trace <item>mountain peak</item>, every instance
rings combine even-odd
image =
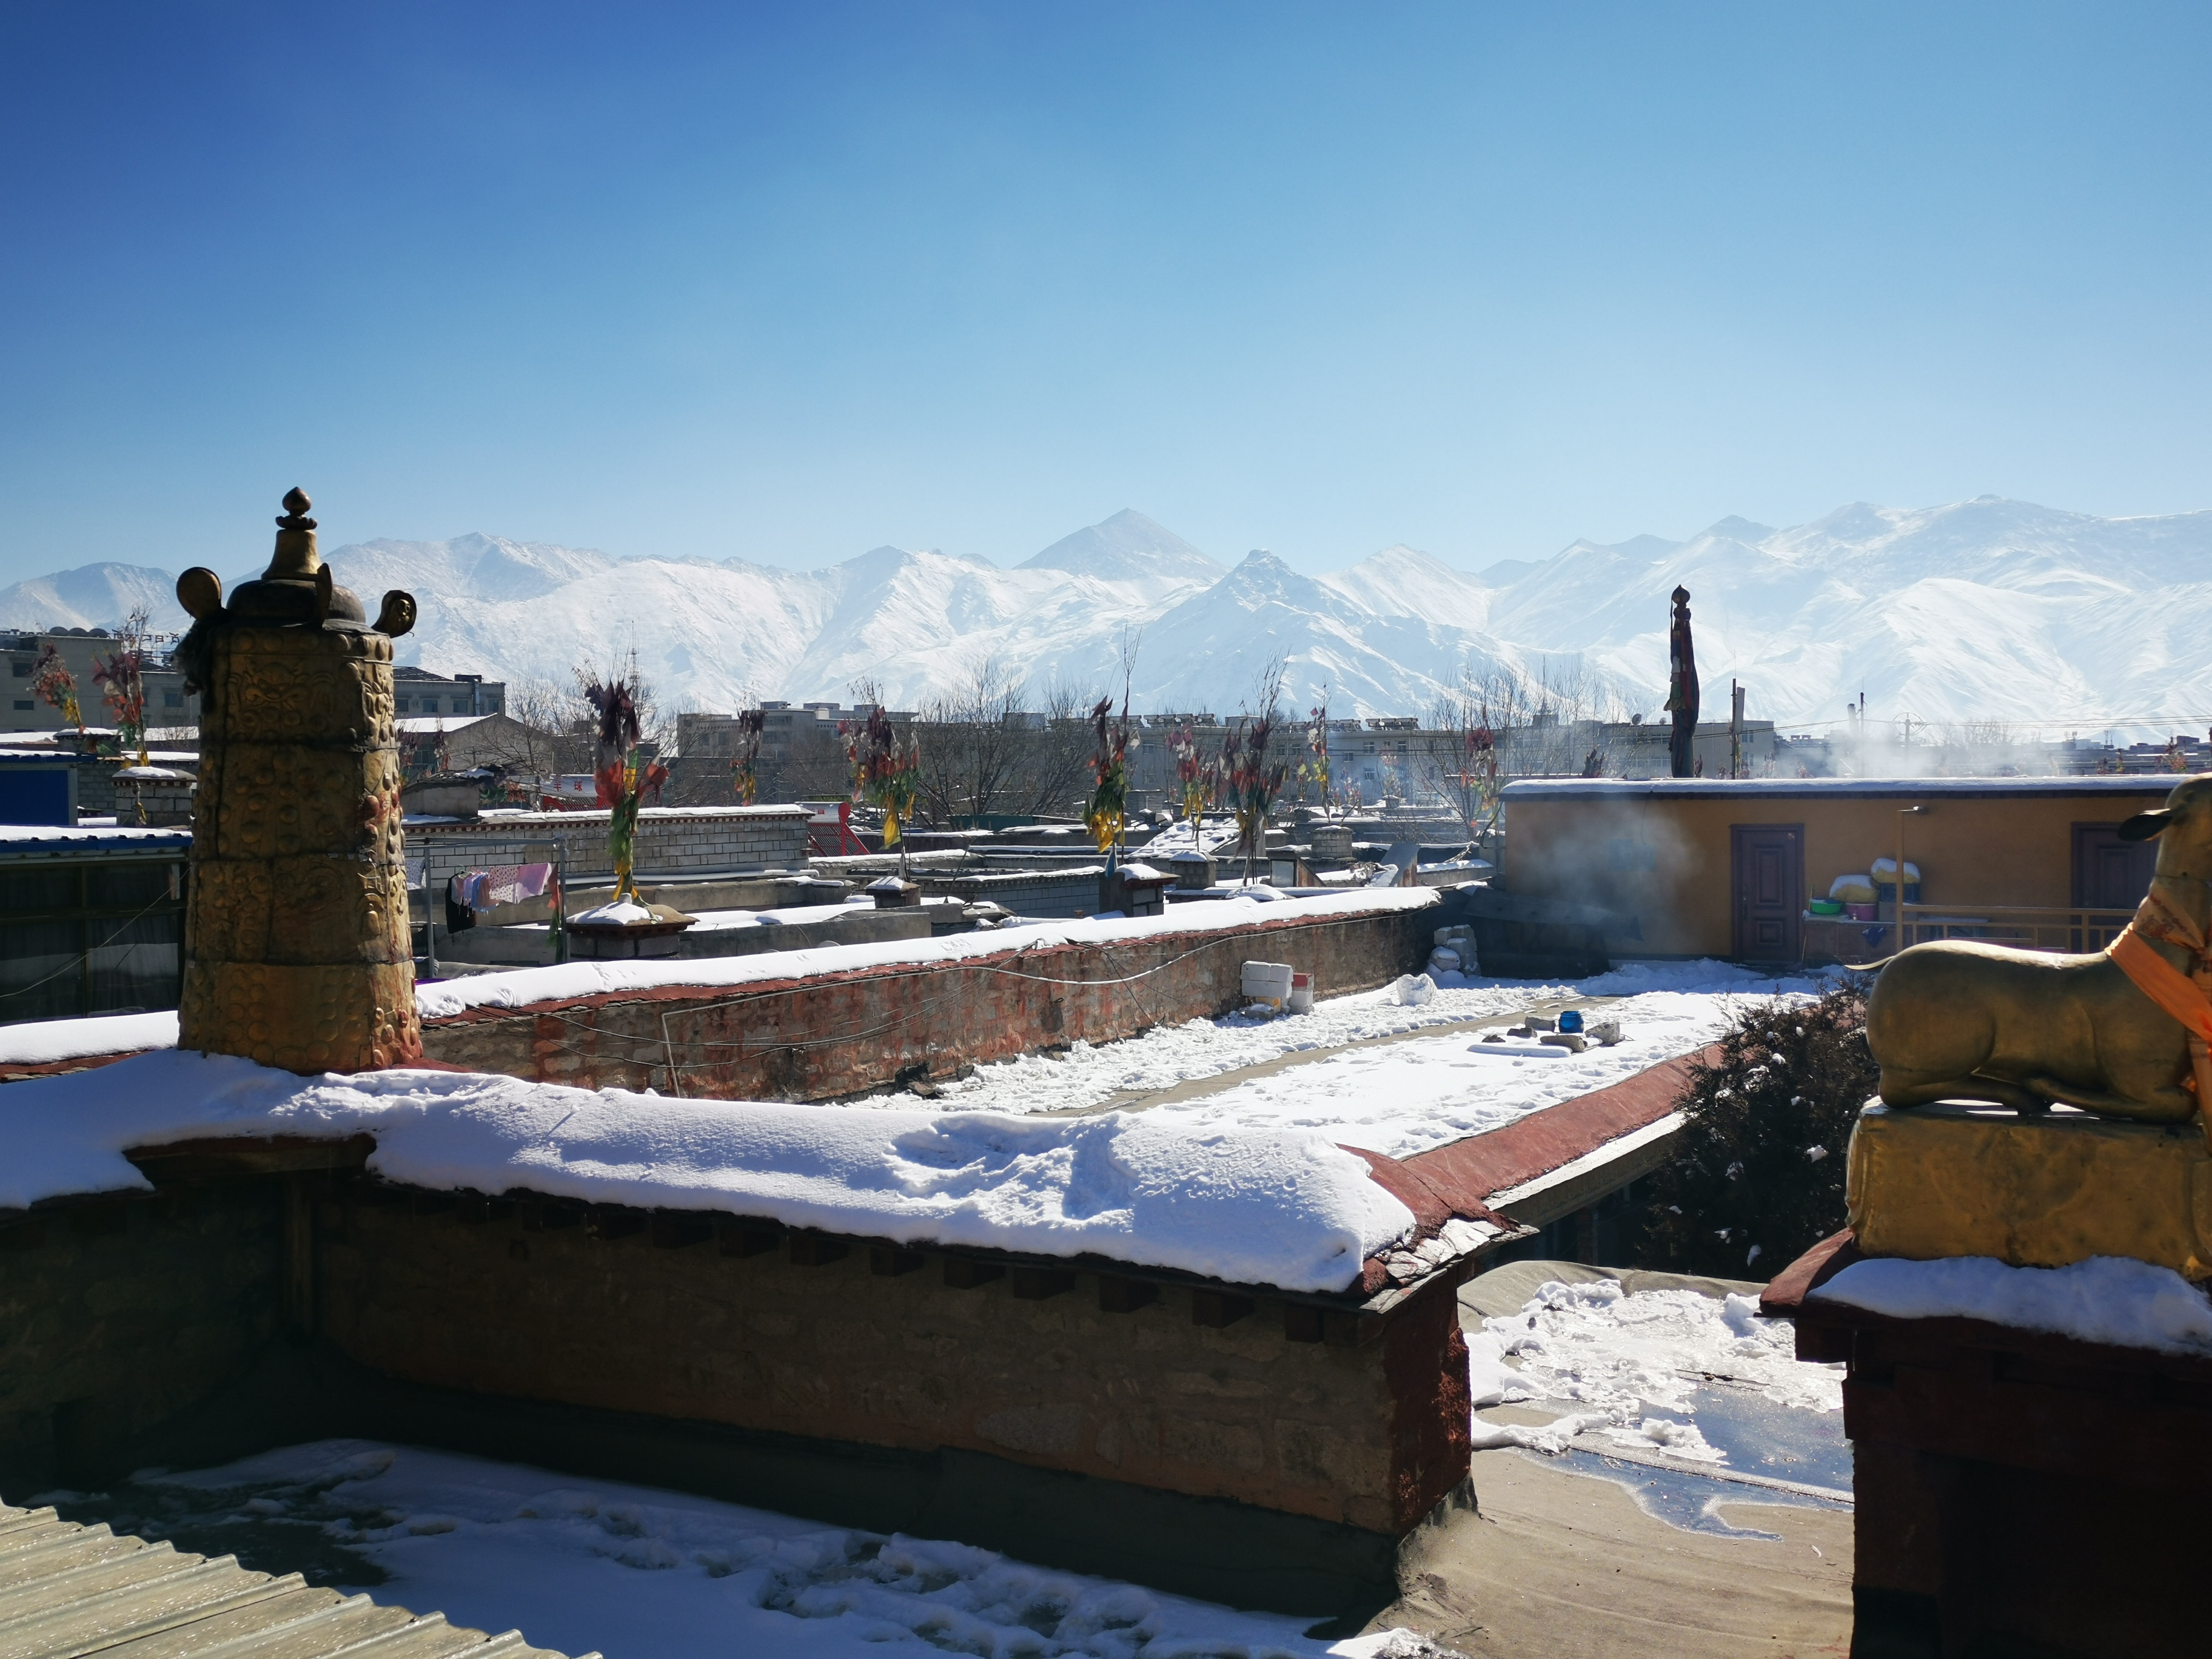
[[[1719,539],[1729,539],[1748,544],[1758,544],[1776,534],[1776,528],[1737,516],[1724,517],[1702,532],[1706,537]]]
[[[1224,574],[1222,567],[1173,532],[1133,508],[1124,508],[1095,525],[1063,538],[1016,567],[1024,569],[1058,569],[1091,575],[1107,580],[1212,584]]]

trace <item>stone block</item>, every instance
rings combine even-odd
[[[1863,1109],[1850,1139],[1846,1194],[1849,1220],[1865,1254],[1914,1259],[1984,1255],[2018,1266],[2060,1267],[2098,1255],[2131,1257],[2172,1268],[2195,1281],[2212,1278],[2212,1154],[2197,1124],[2168,1127],[2101,1119],[2062,1108],[2027,1119],[2002,1109],[1942,1105],[1895,1111],[1876,1103]]]
[[[1252,1425],[1170,1413],[1161,1419],[1159,1429],[1162,1449],[1169,1457],[1183,1463],[1247,1474],[1263,1474],[1267,1464],[1264,1439],[1259,1428]]]

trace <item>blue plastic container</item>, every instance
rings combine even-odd
[[[1558,1030],[1564,1033],[1580,1033],[1583,1029],[1583,1021],[1581,1011],[1570,1009],[1563,1012],[1558,1018]]]

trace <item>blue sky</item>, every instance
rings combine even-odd
[[[483,532],[638,553],[821,564],[888,541],[1015,562],[1079,526],[1134,505],[1226,561],[1262,544],[1314,571],[1405,540],[1464,568],[1648,531],[1680,538],[1728,514],[1794,524],[1856,498],[1911,506],[1995,492],[2103,514],[2212,507],[2207,409],[2210,10],[2199,7],[852,4],[624,6],[527,4],[9,6],[0,28],[0,580],[106,558],[231,569],[259,556],[287,485],[314,494],[325,542]]]

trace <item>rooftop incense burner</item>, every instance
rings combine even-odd
[[[197,567],[178,578],[178,599],[194,620],[176,659],[201,703],[201,768],[194,812],[179,1046],[243,1057],[298,1073],[357,1071],[410,1062],[421,1054],[403,848],[399,766],[393,726],[392,641],[413,627],[416,605],[406,592],[386,592],[374,624],[319,558],[308,496],[296,488],[285,496],[272,559],[264,575],[225,598],[215,572]]]

